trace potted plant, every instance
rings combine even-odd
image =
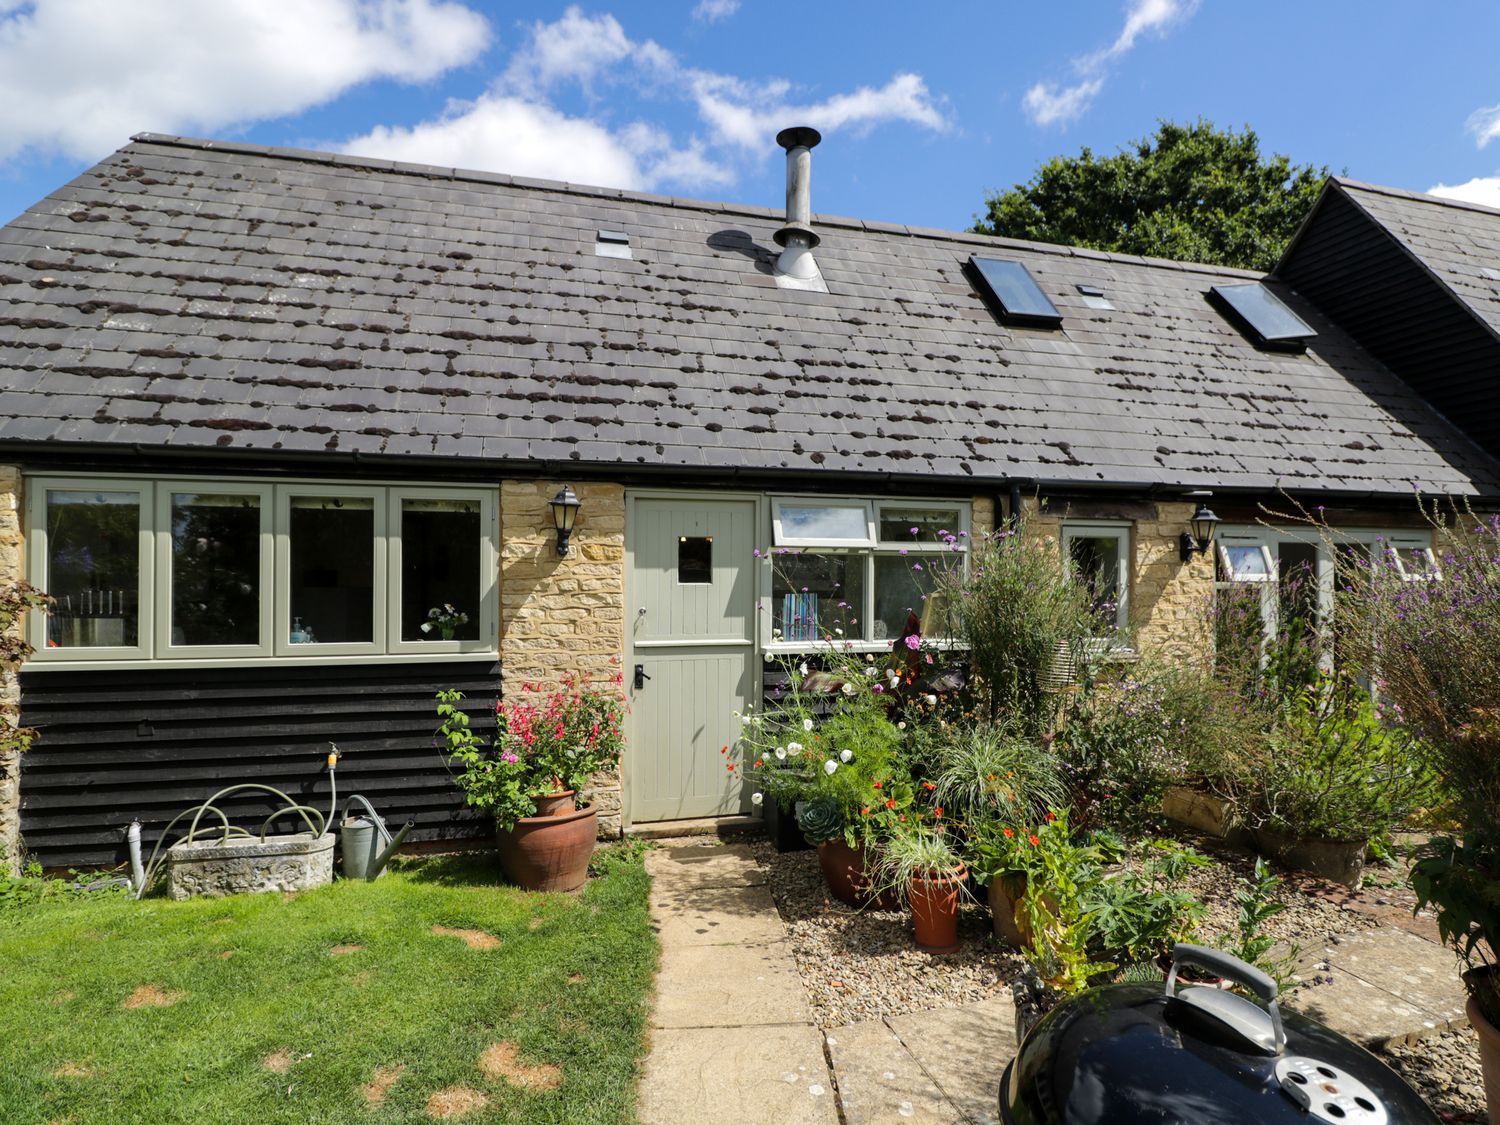
[[[457,630],[468,623],[469,615],[455,608],[450,602],[430,608],[425,621],[419,627],[423,634],[430,637],[435,631],[442,641],[452,641],[456,637]]]
[[[1286,696],[1245,795],[1245,811],[1258,850],[1269,857],[1352,887],[1358,887],[1369,840],[1389,832],[1436,799],[1435,778],[1426,764],[1427,750],[1412,733],[1384,722],[1368,694],[1347,674],[1321,676]]]
[[[487,742],[472,731],[468,716],[460,707],[462,692],[445,691],[438,693],[439,732],[468,804],[494,814],[502,869],[511,880],[528,890],[575,891],[584,884],[597,833],[597,808],[591,801],[580,807],[576,798],[593,774],[617,764],[623,743],[621,731],[623,708],[617,691],[599,689],[568,676],[556,690],[544,691],[526,683],[516,701],[501,700],[495,711],[496,735]]]
[[[957,925],[960,900],[967,894],[968,871],[959,854],[942,829],[928,824],[914,813],[904,821],[899,821],[884,844],[879,867],[879,885],[905,899],[911,911],[917,948],[932,954],[950,953],[958,949]]]

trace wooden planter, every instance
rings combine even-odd
[[[521,818],[510,831],[497,831],[497,842],[502,869],[507,877],[523,889],[548,892],[572,892],[583,888],[597,835],[597,806],[591,801],[584,807],[557,815]]]

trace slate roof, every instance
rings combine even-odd
[[[1500,210],[1476,204],[1338,178],[1336,182],[1353,201],[1402,245],[1500,339]]]
[[[777,211],[330,155],[143,135],[0,230],[0,445],[47,443],[273,452],[304,462],[325,454],[462,459],[497,467],[537,461],[688,471],[893,474],[898,477],[1399,493],[1500,494],[1498,465],[1292,291],[1278,291],[1319,333],[1305,356],[1259,351],[1204,298],[1211,285],[1251,280],[1258,274],[815,215],[827,295],[777,289],[770,271]],[[961,270],[974,252],[1023,260],[1064,315],[1060,330],[1001,325]],[[599,228],[628,232],[634,260],[597,257],[593,249]],[[1102,287],[1115,309],[1086,308],[1077,284]]]

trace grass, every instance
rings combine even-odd
[[[529,895],[498,883],[493,858],[440,858],[402,864],[376,883],[344,883],[294,896],[268,894],[174,902],[160,898],[60,897],[0,913],[0,1112],[7,1123],[50,1122],[380,1122],[425,1120],[432,1095],[456,1087],[481,1094],[485,1104],[460,1118],[465,1122],[633,1122],[636,1080],[644,1045],[657,946],[647,920],[648,879],[636,854],[613,852],[580,897]],[[501,941],[495,949],[472,948],[462,937],[432,932],[434,927],[480,931]],[[400,1074],[374,1105],[363,1088],[397,1069]],[[167,1006],[126,1006],[144,985]]]

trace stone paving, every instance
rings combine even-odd
[[[641,1087],[641,1120],[649,1125],[694,1123],[871,1125],[913,1122],[922,1125],[987,1125],[998,1121],[999,1076],[1016,1049],[1013,1006],[1008,992],[970,1005],[886,1017],[822,1031],[816,1028],[786,942],[786,929],[747,845],[699,844],[648,852],[647,866],[653,877],[652,915],[663,949],[653,1020],[652,1045]],[[1304,981],[1326,980],[1297,990],[1285,1003],[1372,1048],[1408,1041],[1465,1025],[1463,992],[1450,951],[1403,930],[1382,928],[1340,937],[1326,947],[1303,951],[1297,968]]]

